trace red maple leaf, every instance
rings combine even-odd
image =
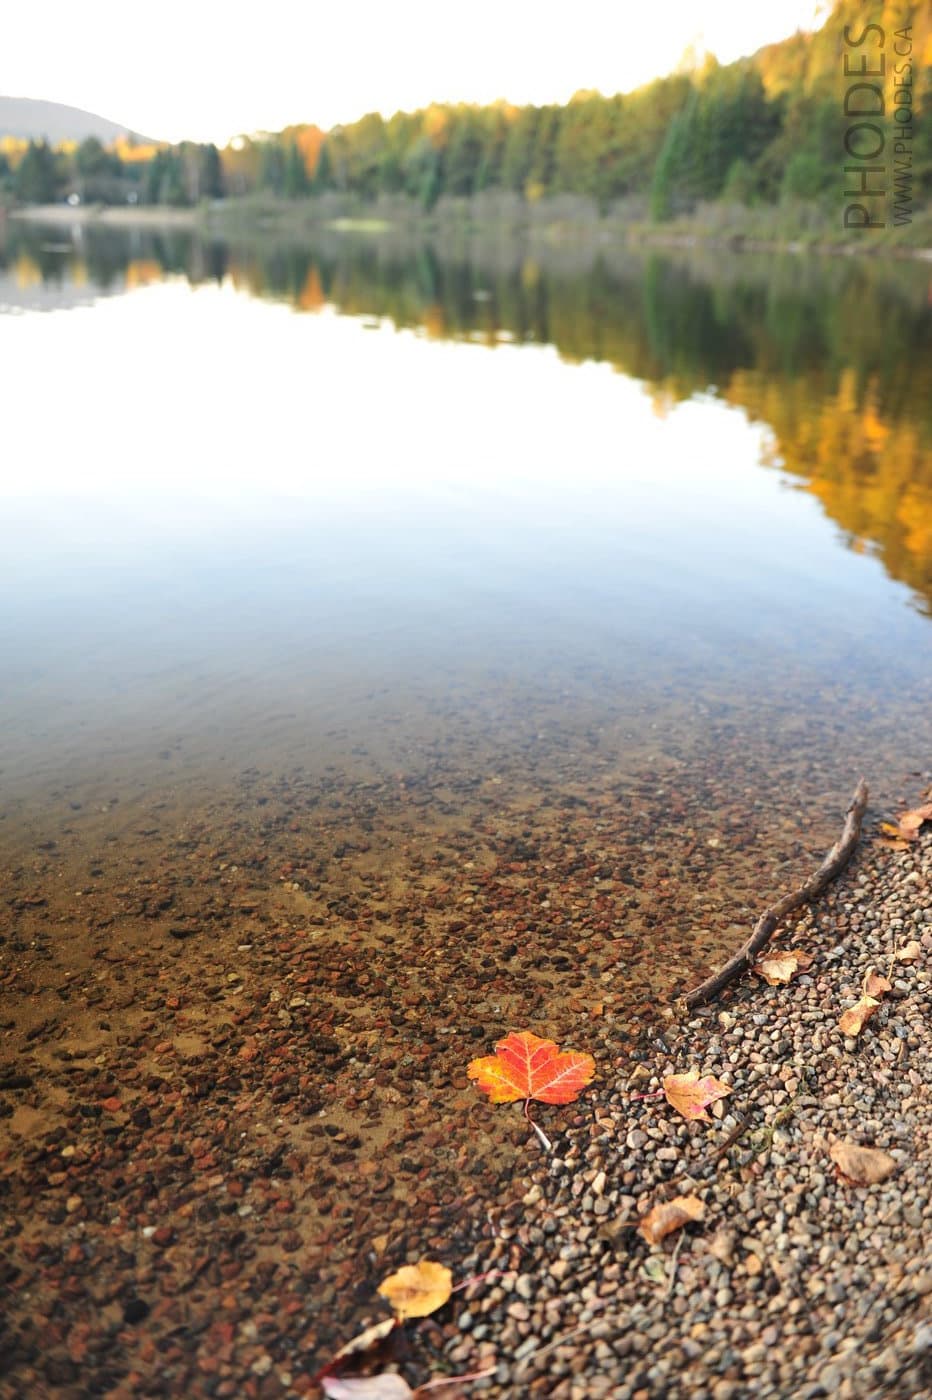
[[[595,1074],[595,1062],[590,1054],[559,1051],[555,1042],[541,1038],[528,1031],[511,1034],[496,1043],[494,1055],[472,1060],[467,1067],[467,1076],[477,1081],[479,1087],[489,1095],[491,1102],[500,1103],[532,1099],[555,1104],[573,1102]]]

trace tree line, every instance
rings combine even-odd
[[[438,105],[385,118],[376,112],[326,132],[311,124],[235,141],[225,149],[191,143],[139,152],[106,150],[92,140],[65,154],[33,142],[7,177],[17,198],[32,203],[71,194],[88,199],[184,205],[205,200],[257,193],[294,201],[332,192],[363,202],[401,195],[429,211],[443,198],[468,198],[490,191],[507,192],[531,203],[557,195],[583,197],[602,212],[632,197],[653,219],[664,220],[709,201],[773,204],[783,199],[837,199],[844,180],[842,77],[846,26],[858,33],[873,19],[889,34],[910,25],[913,37],[911,96],[914,107],[921,111],[932,73],[924,58],[932,52],[932,7],[926,1],[839,0],[826,25],[814,34],[801,34],[727,66],[710,57],[702,65],[661,78],[632,93],[609,96],[581,91],[567,105]],[[917,199],[932,188],[932,144],[919,142],[913,174]]]
[[[108,149],[95,137],[89,137],[79,144],[54,147],[44,140],[34,140],[12,149],[0,150],[0,185],[23,204],[48,204],[71,198],[77,202],[107,204],[157,204],[183,207],[225,195],[220,151],[215,145],[185,142],[173,147],[136,147],[130,141]]]

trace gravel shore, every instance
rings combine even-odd
[[[492,1106],[465,1081],[465,1060],[492,1047],[477,1037],[455,1048],[428,1094],[417,1061],[358,1088],[405,1098],[401,1127],[372,1119],[370,1140],[361,1142],[338,1116],[323,1114],[305,1059],[315,1049],[350,1084],[358,1070],[319,1027],[303,1021],[314,982],[302,948],[264,926],[240,893],[237,928],[252,920],[251,942],[221,958],[221,941],[194,937],[177,890],[165,941],[153,938],[167,896],[155,880],[138,915],[139,937],[118,955],[108,950],[104,916],[95,959],[64,974],[95,990],[81,1015],[59,988],[66,1029],[37,1011],[31,1027],[4,1025],[32,1049],[4,1070],[0,1088],[10,1130],[1,1146],[0,1397],[248,1396],[252,1400],[319,1393],[311,1377],[339,1344],[387,1312],[374,1285],[399,1265],[425,1256],[448,1264],[458,1281],[496,1269],[422,1324],[407,1324],[409,1350],[400,1367],[412,1385],[437,1375],[497,1368],[465,1391],[490,1396],[619,1397],[920,1396],[932,1385],[932,1202],[930,963],[932,956],[932,834],[896,853],[867,835],[850,868],[817,906],[774,940],[813,953],[814,963],[785,988],[750,977],[684,1024],[664,1014],[611,1057],[604,1020],[585,1013],[563,1045],[595,1051],[600,1077],[574,1106],[535,1110],[555,1149],[545,1155],[515,1106]],[[707,1123],[687,1123],[653,1093],[664,1075],[695,1066],[732,1086]],[[838,1138],[886,1149],[898,1165],[887,1181],[866,1188],[840,1180],[828,1150]],[[633,1227],[657,1201],[687,1192],[703,1199],[705,1219],[649,1246]],[[873,968],[893,983],[858,1040],[847,1039],[836,1024]],[[456,1117],[437,1118],[445,1073]],[[333,1185],[346,1174],[357,1202],[348,1206]],[[189,894],[202,922],[210,901],[194,887]],[[708,1161],[739,1123],[744,1131],[727,1151]],[[922,955],[905,962],[897,956],[915,939]],[[212,1016],[193,1015],[208,992]]]
[[[496,1217],[496,1241],[461,1262],[465,1272],[512,1267],[496,1287],[478,1284],[445,1341],[448,1359],[463,1371],[497,1363],[495,1383],[476,1383],[489,1394],[640,1400],[659,1394],[722,1399],[747,1395],[856,1397],[928,1395],[932,1380],[932,1091],[932,976],[932,840],[927,837],[906,854],[868,845],[832,892],[777,941],[816,954],[808,973],[786,986],[768,987],[754,977],[666,1037],[667,1046],[618,1083],[605,1085],[588,1097],[594,1113],[560,1136],[559,1155],[533,1170],[523,1199]],[[745,1114],[749,1128],[719,1161],[677,1184],[679,1193],[694,1191],[705,1203],[705,1221],[650,1247],[630,1227],[669,1192],[663,1184],[709,1154]],[[695,1064],[733,1087],[717,1126],[686,1123],[665,1106],[631,1095],[659,1087],[661,1076]],[[839,1178],[828,1150],[837,1139],[883,1148],[897,1161],[896,1173],[880,1184],[856,1187]],[[857,1041],[843,1036],[836,1022],[872,968],[890,976],[892,989]],[[906,964],[896,956],[913,939],[923,956]],[[550,1344],[579,1328],[564,1344]]]

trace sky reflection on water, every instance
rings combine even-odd
[[[7,770],[29,770],[29,745],[76,760],[75,722],[97,734],[147,715],[154,727],[218,730],[243,707],[286,696],[298,731],[315,727],[315,695],[366,695],[389,675],[425,691],[485,685],[497,673],[526,694],[565,671],[568,724],[580,675],[607,705],[642,702],[667,687],[727,689],[740,709],[765,705],[778,684],[801,696],[842,679],[861,700],[875,700],[880,677],[894,677],[905,697],[927,674],[928,625],[876,558],[844,549],[814,495],[793,489],[790,474],[760,467],[773,448],[770,425],[714,392],[659,403],[657,387],[600,363],[567,364],[554,346],[432,339],[384,318],[341,315],[326,305],[313,317],[239,294],[231,280],[195,286],[175,275],[58,315],[24,313],[5,319],[7,378],[13,390],[0,492],[8,538],[0,568]],[[359,722],[379,727],[374,701]]]

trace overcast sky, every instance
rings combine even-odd
[[[813,28],[826,13],[825,0],[777,0],[765,5],[742,0],[673,0],[651,5],[639,0],[472,0],[462,7],[439,0],[327,0],[265,0],[248,8],[217,0],[162,0],[142,12],[124,0],[48,0],[6,7],[0,51],[0,94],[58,101],[85,108],[154,138],[226,141],[235,134],[314,120],[326,128],[376,109],[386,114],[436,101],[564,101],[582,87],[610,93],[629,90],[674,68],[689,44],[702,46],[726,62],[803,28]]]

